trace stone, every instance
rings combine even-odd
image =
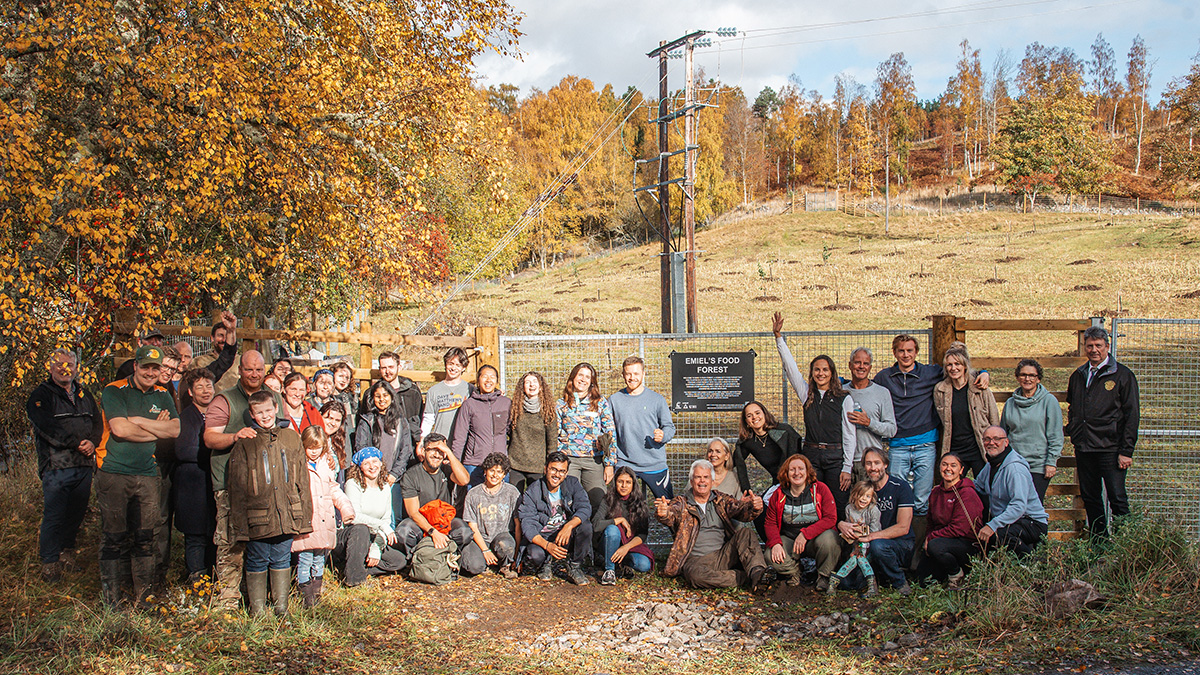
[[[920,644],[922,640],[922,636],[915,633],[910,633],[902,636],[897,640],[898,644],[903,647],[912,647]]]
[[[900,648],[897,643],[891,641],[887,641],[881,647],[882,651],[887,652],[894,651]]]
[[[824,615],[816,618],[811,624],[816,628],[823,629],[832,626],[836,621],[833,617]]]
[[[475,613],[466,613],[465,616],[466,620],[471,621],[479,620],[481,616]]]

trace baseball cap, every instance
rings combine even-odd
[[[164,353],[162,348],[151,346],[143,346],[138,348],[134,355],[133,359],[137,365],[141,365],[154,364],[161,365],[163,360]]]

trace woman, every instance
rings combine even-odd
[[[990,389],[981,389],[974,382],[976,375],[971,366],[970,358],[965,345],[960,342],[953,342],[947,349],[943,358],[944,379],[935,385],[933,393],[934,403],[943,427],[938,454],[955,453],[972,472],[975,477],[987,462],[982,449],[982,433],[990,426],[999,425],[1000,419],[994,395]]]
[[[854,401],[842,386],[832,359],[826,355],[819,355],[811,361],[807,381],[802,376],[782,334],[783,316],[779,311],[773,314],[772,329],[785,374],[803,404],[805,431],[801,452],[810,459],[817,472],[817,479],[826,485],[832,492],[840,514],[844,514],[848,493],[852,480],[852,470],[857,448],[857,430],[848,417],[854,410]]]
[[[568,474],[579,479],[587,492],[593,509],[597,507],[605,492],[605,485],[611,481],[615,465],[615,424],[609,403],[600,393],[595,368],[587,363],[578,363],[571,371],[555,410],[559,421],[558,450],[572,458]]]
[[[272,364],[271,373],[273,374],[282,382],[293,372],[293,368],[289,359],[285,358],[281,358]]]
[[[459,409],[453,425],[451,437],[451,449],[471,474],[471,485],[479,485],[483,479],[482,473],[477,470],[487,456],[495,452],[507,455],[507,441],[512,400],[498,391],[498,370],[490,365],[484,365],[477,370],[476,388],[464,402]]]
[[[971,480],[964,477],[964,462],[956,455],[952,453],[943,456],[938,467],[942,481],[932,489],[929,503],[928,530],[924,544],[925,555],[917,570],[918,579],[934,578],[947,580],[950,589],[956,589],[962,581],[971,556],[979,551],[977,533],[982,524],[983,506]]]
[[[816,559],[818,574],[818,591],[826,592],[841,551],[840,543],[834,529],[837,521],[836,506],[829,488],[819,481],[809,459],[803,455],[793,455],[784,459],[777,474],[779,489],[772,492],[767,501],[765,522],[766,540],[771,565],[790,587],[800,584],[800,568],[797,561],[801,556]]]
[[[1056,473],[1056,464],[1062,452],[1064,436],[1062,410],[1058,400],[1041,383],[1044,369],[1035,359],[1024,359],[1017,364],[1016,375],[1018,386],[1004,406],[1000,424],[1008,434],[1010,443],[1028,462],[1038,497],[1044,503],[1047,487]]]
[[[354,524],[338,532],[337,547],[333,552],[335,560],[344,565],[343,582],[350,587],[361,584],[368,576],[399,572],[407,562],[404,553],[397,548],[398,541],[393,524],[393,503],[379,450],[371,446],[358,451],[352,458],[356,468],[352,469],[345,491],[354,512]]]
[[[645,500],[640,493],[635,493],[636,475],[630,467],[621,467],[616,470],[613,481],[592,518],[593,530],[600,537],[604,568],[600,581],[600,585],[614,585],[618,576],[617,571],[619,564],[621,572],[620,576],[631,576],[633,572],[648,573],[653,569],[653,554],[646,544],[650,514]]]
[[[333,371],[329,369],[323,368],[316,371],[312,377],[312,390],[305,399],[319,410],[322,407],[333,399],[334,391],[334,378]]]
[[[268,389],[278,394],[282,395],[283,387],[282,381],[273,373],[268,373],[263,380],[263,386]]]
[[[554,409],[547,399],[549,392],[543,376],[538,371],[529,371],[518,382],[519,399],[511,406],[509,425],[511,433],[508,450],[511,466],[510,480],[522,494],[528,486],[543,476],[546,456],[557,449],[558,423]]]
[[[358,383],[353,379],[354,371],[352,366],[348,362],[341,361],[332,365],[334,381],[334,389],[333,398],[344,406],[344,427],[346,431],[346,449],[354,448],[353,435],[356,425],[354,416],[359,400]]]
[[[720,437],[713,437],[707,445],[706,458],[713,466],[713,490],[740,498],[742,494],[736,473],[733,469],[732,462],[732,456],[729,443]]]
[[[322,406],[319,411],[323,420],[323,427],[329,439],[332,452],[339,470],[339,485],[344,485],[344,471],[350,466],[346,443],[349,435],[346,431],[344,408],[339,401],[331,400]]]
[[[175,529],[185,534],[185,563],[189,583],[194,583],[204,576],[209,576],[216,557],[214,541],[216,505],[211,481],[210,452],[203,440],[206,412],[215,395],[215,381],[210,371],[202,368],[186,371],[180,388],[189,394],[192,403],[180,414],[180,433],[175,445],[175,462],[172,469],[170,497],[172,501]]]
[[[753,401],[744,405],[739,424],[739,439],[735,447],[733,458],[733,465],[737,472],[740,491],[744,492],[751,489],[746,459],[748,455],[753,456],[766,471],[774,484],[780,468],[786,458],[799,453],[800,436],[788,423],[779,422],[759,401]]]
[[[304,375],[298,372],[292,372],[284,380],[281,411],[285,417],[291,421],[292,428],[299,434],[303,432],[307,427],[315,425],[323,427],[324,422],[317,408],[304,399],[307,394],[308,380]]]
[[[387,383],[379,379],[368,389],[367,399],[372,405],[360,417],[354,438],[358,450],[368,447],[375,447],[380,454],[384,469],[384,478],[392,487],[395,514],[404,514],[399,481],[406,471],[413,456],[413,448],[408,424]]]

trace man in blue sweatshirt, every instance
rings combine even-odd
[[[617,466],[629,466],[657,498],[664,497],[669,500],[674,497],[667,464],[666,445],[674,436],[675,430],[668,404],[663,396],[644,387],[645,365],[641,357],[631,356],[623,361],[623,377],[628,387],[611,395],[609,399],[616,428]]]
[[[984,432],[982,437],[987,463],[976,478],[975,487],[991,517],[977,534],[985,550],[1003,545],[1021,556],[1028,554],[1046,537],[1048,530],[1048,516],[1037,494],[1027,460],[1009,446],[1007,435],[1002,427],[990,426]]]

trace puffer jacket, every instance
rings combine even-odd
[[[668,506],[667,516],[658,518],[660,523],[672,530],[675,538],[664,568],[664,576],[677,576],[692,550],[702,517],[697,507],[689,502],[684,494],[673,498]],[[717,513],[723,524],[727,541],[735,535],[738,526],[732,521],[751,522],[758,514],[750,500],[743,501],[725,494],[713,491],[710,495],[708,505],[717,509]]]
[[[226,481],[230,502],[230,535],[234,541],[261,540],[283,535],[297,535],[311,532],[313,507],[306,456],[301,447],[299,435],[293,429],[276,427],[269,429],[256,428],[257,437],[248,439],[239,439],[231,450]]]
[[[335,510],[340,513],[343,522],[349,523],[355,520],[355,513],[348,497],[336,483],[337,471],[330,466],[326,458],[323,456],[314,461],[307,462],[312,509],[312,532],[298,536],[293,540],[292,552],[330,550],[336,547],[336,517]]]
[[[972,427],[976,441],[981,453],[983,452],[982,434],[987,427],[1000,424],[1000,416],[993,391],[978,388],[971,380],[967,385],[967,398]],[[942,432],[939,444],[939,455],[949,452],[952,435],[952,406],[954,390],[950,379],[944,379],[934,386],[933,395],[934,405],[942,424]]]

